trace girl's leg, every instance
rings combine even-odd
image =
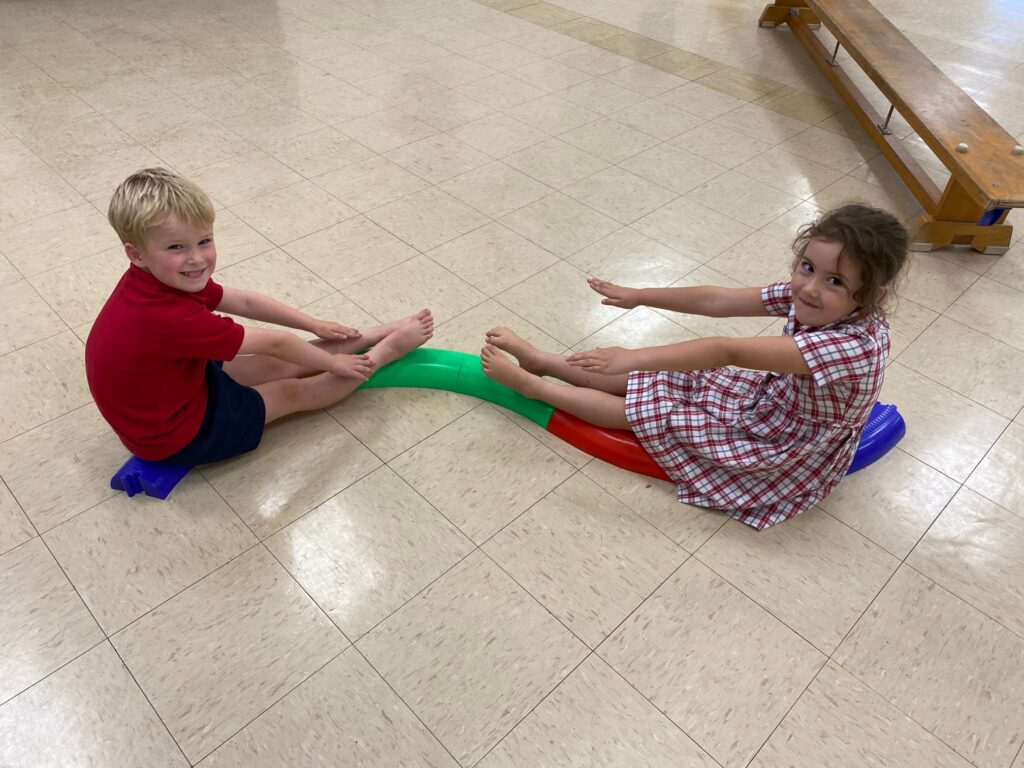
[[[262,396],[266,409],[266,424],[293,413],[319,409],[332,405],[355,391],[364,382],[353,378],[344,378],[325,372],[305,378],[292,377],[265,382],[254,387]],[[433,335],[433,317],[427,311],[401,321],[399,326],[389,333],[366,353],[378,369],[422,345]],[[365,333],[361,340],[365,345],[366,337]]]
[[[263,354],[241,355],[232,360],[224,362],[224,371],[240,384],[252,387],[281,379],[298,378],[309,376],[319,371]],[[428,312],[424,310],[418,315],[377,326],[364,330],[359,338],[339,341],[314,340],[310,342],[331,354],[355,354],[377,344],[407,321]]]
[[[631,429],[625,413],[625,397],[585,386],[564,385],[549,381],[513,363],[500,352],[496,346],[486,345],[481,352],[481,360],[484,371],[491,378],[528,397],[538,399],[591,423],[599,426],[622,429]]]
[[[617,395],[624,396],[627,390],[628,374],[609,375],[587,372],[582,369],[569,365],[564,356],[539,350],[507,328],[497,326],[486,333],[486,342],[516,357],[522,368],[539,376],[551,376],[576,386],[590,388]]]

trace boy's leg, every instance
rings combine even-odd
[[[588,372],[580,368],[569,365],[564,356],[539,350],[509,329],[497,326],[486,333],[486,342],[516,357],[522,368],[539,376],[551,376],[576,386],[590,388],[617,395],[624,396],[627,390],[628,374],[611,375]]]
[[[332,405],[355,391],[364,382],[353,378],[343,378],[330,373],[321,373],[307,378],[285,378],[259,384],[254,387],[262,396],[266,409],[266,424],[293,413],[319,409]],[[434,318],[428,313],[421,313],[404,320],[365,354],[375,363],[377,369],[403,356],[426,342],[432,335]]]
[[[281,379],[300,378],[321,372],[267,355],[256,354],[239,356],[232,360],[224,362],[224,371],[240,384],[252,387]],[[310,342],[331,354],[355,354],[375,345],[416,315],[386,324],[372,327],[363,331],[359,338],[338,341],[314,340]]]
[[[486,345],[481,352],[481,360],[484,371],[491,378],[530,398],[539,399],[590,423],[605,427],[624,429],[631,429],[625,413],[625,397],[585,386],[565,385],[549,381],[514,364],[493,345]]]

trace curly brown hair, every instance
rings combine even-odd
[[[859,266],[862,285],[852,297],[859,303],[861,316],[887,310],[895,292],[888,289],[899,278],[907,263],[908,233],[898,219],[887,211],[859,204],[848,204],[823,214],[820,218],[801,227],[793,243],[794,258],[793,269],[800,263],[811,240],[816,239],[840,243],[842,247],[840,258],[847,255]]]

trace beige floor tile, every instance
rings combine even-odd
[[[455,52],[464,54],[468,51],[497,43],[499,38],[475,29],[466,24],[447,26],[421,34],[422,38]],[[350,28],[343,33],[348,33],[354,28]]]
[[[299,183],[253,199],[233,207],[232,211],[256,230],[278,245],[290,242],[338,223],[355,215],[356,211],[312,182],[304,181]]]
[[[699,263],[660,243],[630,228],[625,227],[572,255],[566,261],[592,275],[623,285],[642,287],[664,287],[674,282],[697,267]]]
[[[582,83],[559,92],[559,96],[577,105],[606,116],[639,103],[646,99],[643,95],[605,79],[594,79]]]
[[[566,349],[566,345],[548,335],[493,299],[489,299],[435,328],[435,333],[429,345],[437,348],[450,349],[474,355],[478,355],[484,343],[484,335],[487,330],[499,326],[510,327],[533,345],[546,351],[561,353]]]
[[[146,149],[161,159],[161,164],[169,164],[183,172],[194,175],[212,165],[226,163],[235,158],[252,153],[255,147],[253,143],[228,127],[212,120],[199,120],[190,124],[178,124],[161,131],[158,136],[144,142]]]
[[[566,481],[484,545],[484,551],[579,638],[594,648],[684,560],[688,554],[586,477],[575,476]]]
[[[463,52],[463,55],[492,69],[504,72],[536,62],[546,57],[510,43],[505,40],[495,42],[480,46]],[[519,34],[533,30],[531,28],[523,28]],[[490,30],[478,30],[491,34]]]
[[[843,109],[843,103],[835,98],[828,98],[802,89],[786,86],[757,99],[754,103],[765,108],[810,124],[816,124],[839,112]]]
[[[611,167],[564,189],[565,194],[590,207],[622,223],[627,224],[653,211],[677,197],[676,193],[620,168]]]
[[[1013,418],[1024,404],[1024,352],[944,317],[938,317],[900,357],[901,364],[1009,418]]]
[[[217,162],[191,173],[190,179],[223,205],[232,206],[241,203],[301,181],[301,177],[292,170],[263,152],[252,152]]]
[[[769,223],[801,202],[801,198],[785,193],[735,171],[728,171],[693,189],[686,193],[687,198],[756,229]]]
[[[274,250],[274,244],[259,233],[228,209],[223,209],[216,212],[215,233],[215,240],[217,248],[217,268],[222,269],[254,256]]]
[[[455,274],[480,291],[490,296],[501,292],[549,267],[559,260],[556,256],[498,223],[491,223],[428,252],[430,258]],[[454,194],[457,190],[447,189]]]
[[[978,280],[977,274],[971,271],[950,263],[930,253],[914,252],[909,255],[907,271],[898,289],[901,297],[905,297],[936,312],[943,312]]]
[[[0,286],[0,306],[4,307],[5,313],[0,319],[0,355],[54,335],[66,329],[64,322],[54,313],[32,285],[27,280],[19,280]]]
[[[90,201],[98,202],[104,210],[114,191],[121,181],[138,169],[166,165],[166,161],[141,145],[133,145],[118,148],[110,152],[81,158],[62,165],[60,171],[63,178]]]
[[[833,657],[841,666],[976,765],[993,766],[1008,764],[1024,738],[1017,727],[1024,694],[1024,670],[1012,660],[1024,653],[1024,641],[912,569],[904,566],[900,569]]]
[[[440,134],[411,143],[386,154],[388,159],[433,184],[439,183],[485,164],[490,160],[489,156],[446,134]]]
[[[931,324],[938,316],[936,312],[901,296],[896,296],[893,304],[893,308],[888,315],[891,331],[890,359],[897,359]]]
[[[449,132],[459,140],[493,157],[501,158],[527,148],[549,138],[548,134],[504,113],[495,113],[453,129]]]
[[[37,218],[3,232],[3,253],[23,275],[29,276],[65,265],[81,258],[107,250],[120,244],[117,237],[104,216],[91,205],[85,204],[57,213]]]
[[[770,143],[746,136],[739,132],[717,125],[706,123],[683,133],[670,141],[673,146],[727,168],[732,168],[768,151],[773,147]]]
[[[1024,518],[1024,482],[1019,471],[1024,454],[1024,423],[1018,413],[1018,419],[1009,425],[966,482],[967,486]]]
[[[474,553],[359,642],[359,649],[431,731],[464,765],[476,762],[572,670],[585,654],[585,647],[483,554]],[[463,702],[459,708],[450,706],[455,699]]]
[[[332,77],[330,84],[325,87],[317,87],[306,92],[296,94],[286,93],[282,97],[285,101],[293,103],[300,109],[327,124],[332,126],[370,116],[386,108],[386,103],[347,83],[342,82]],[[272,151],[273,144],[267,151]]]
[[[577,18],[577,14],[561,7],[544,2],[540,2],[515,9],[510,12],[514,16],[548,28],[552,28]]]
[[[564,258],[616,231],[620,226],[616,221],[564,195],[556,193],[528,205],[502,218],[501,223],[555,254]]]
[[[989,410],[895,362],[888,366],[880,400],[884,402],[897,404],[907,424],[907,434],[900,446],[903,450],[954,479],[962,483],[991,447],[1005,427],[1008,420]]]
[[[504,73],[500,72],[482,79],[456,88],[460,93],[469,98],[486,105],[493,109],[502,110],[539,98],[544,95],[545,91],[521,80]]]
[[[55,312],[71,327],[94,320],[127,268],[128,262],[121,247],[116,247],[70,263],[56,269],[38,273],[29,278],[29,282]]]
[[[324,411],[316,411],[275,424],[268,428],[258,449],[248,454],[204,467],[202,473],[255,534],[263,539],[304,514],[379,466],[380,461]]]
[[[384,157],[375,156],[359,162],[315,177],[313,181],[332,195],[359,211],[364,212],[422,190],[429,186],[426,181]]]
[[[897,448],[869,468],[847,476],[840,484],[819,506],[850,527],[899,558],[904,558],[957,491],[958,483]]]
[[[716,90],[691,82],[668,91],[657,96],[658,100],[683,111],[690,113],[706,120],[713,120],[744,106],[747,102]],[[768,146],[772,144],[768,139],[764,139]],[[739,133],[741,136],[750,134]],[[716,125],[709,128],[715,129]]]
[[[702,124],[702,119],[668,106],[654,98],[611,114],[610,119],[665,141],[672,139]]]
[[[752,233],[752,228],[736,220],[684,197],[671,202],[634,223],[633,227],[648,236],[666,244],[693,259],[705,263]]]
[[[387,109],[343,123],[337,127],[346,134],[377,152],[385,152],[428,137],[436,133],[435,129],[423,122],[396,109]]]
[[[454,768],[458,765],[357,651],[349,648],[211,754],[204,764],[214,768],[241,766],[252,768],[298,764],[321,759],[337,765],[356,765],[379,768],[401,765],[414,765],[426,768]]]
[[[545,59],[508,71],[509,75],[547,93],[553,93],[589,80],[591,75],[551,59]]]
[[[877,155],[879,150],[869,144],[862,144],[813,125],[782,143],[780,148],[799,156],[804,156],[842,172],[848,173]]]
[[[551,193],[551,188],[500,162],[492,162],[448,180],[438,185],[440,189],[489,216],[497,218],[523,207]]]
[[[630,66],[615,71],[605,75],[604,79],[608,80],[631,90],[653,97],[686,84],[686,80],[678,76],[639,62]]]
[[[581,180],[609,166],[609,162],[557,139],[550,139],[506,157],[504,162],[546,184],[559,189]]]
[[[63,163],[74,159],[101,153],[132,144],[132,138],[122,131],[103,116],[96,114],[71,120],[54,122],[37,126],[30,132],[24,135],[25,144],[38,156],[46,162],[58,167]]]
[[[2,231],[37,218],[81,205],[84,201],[83,197],[53,172],[41,170],[30,174],[12,177],[0,181],[0,231]]]
[[[544,56],[554,56],[577,49],[583,46],[582,42],[554,31],[546,29],[538,29],[525,34],[510,38],[511,43]]]
[[[565,100],[556,95],[549,95],[506,110],[507,114],[512,116],[524,123],[549,134],[556,135],[600,119],[601,115]]]
[[[791,275],[794,255],[789,243],[777,240],[761,231],[756,231],[708,262],[707,266],[729,276],[747,286],[760,286],[787,279]]]
[[[365,161],[373,157],[374,153],[366,147],[350,138],[336,128],[326,128],[291,139],[266,146],[267,153],[301,175],[309,178]]]
[[[395,106],[402,101],[408,99],[439,94],[445,90],[445,86],[420,73],[409,70],[402,70],[381,75],[360,83],[360,89],[375,96],[391,106]],[[413,42],[411,38],[406,38],[403,43]]]
[[[6,485],[0,484],[0,555],[36,536],[36,531],[21,507]]]
[[[563,22],[552,28],[560,33],[588,43],[614,36],[622,33],[622,28],[618,27],[588,17],[578,17],[578,18]]]
[[[578,350],[585,350],[597,347],[618,346],[633,348],[665,345],[696,338],[693,334],[655,311],[646,307],[637,307],[611,322],[572,348]]]
[[[340,652],[347,644],[339,631],[261,545],[243,555],[178,595],[116,635],[111,641],[190,762],[196,762]]]
[[[491,406],[485,405],[470,412],[391,461],[390,466],[446,517],[477,543],[482,542],[543,497],[572,474],[572,467],[502,416]]]
[[[418,64],[410,68],[407,72],[421,75],[439,84],[452,88],[482,79],[495,73],[492,69],[461,55],[447,52],[445,56]]]
[[[474,549],[474,545],[390,469],[385,466],[363,479],[266,541],[269,549],[350,639],[356,640]]]
[[[4,702],[37,682],[101,641],[104,635],[40,538],[34,538],[0,557],[0,586],[5,597],[5,614],[0,629],[0,701]]]
[[[186,480],[166,502],[141,497],[136,500],[120,493],[47,533],[45,540],[99,623],[109,635],[256,543],[256,539],[204,480],[193,477]]]
[[[439,189],[427,189],[368,212],[368,217],[414,247],[422,251],[435,247],[481,226],[489,221],[486,217]]]
[[[316,275],[338,289],[345,289],[377,273],[402,263],[417,255],[417,251],[364,217],[358,216],[290,243],[284,248],[290,255]]]
[[[0,445],[0,473],[25,512],[40,531],[46,531],[112,496],[116,492],[109,488],[109,479],[127,456],[126,450],[91,403],[61,416]]]
[[[908,564],[988,616],[1019,635],[1024,634],[1024,595],[1022,591],[1024,563],[1021,553],[1021,544],[1024,537],[1024,518],[1015,515],[969,489],[962,489],[944,510],[907,559]]]
[[[485,300],[486,296],[425,256],[418,256],[345,289],[344,294],[355,303],[378,317],[395,318],[414,313],[425,307],[431,308],[436,323],[442,323]]]
[[[656,768],[685,765],[694,768],[710,768],[717,765],[713,760],[596,656],[591,655],[480,763],[481,768],[510,768],[527,765],[543,768],[573,765],[585,765],[606,768],[624,768],[641,765]]]
[[[969,763],[914,721],[892,706],[866,686],[832,662],[828,662],[751,764],[751,768],[780,768],[785,765],[799,768],[826,765],[836,768],[879,768],[898,765],[907,768],[968,768]]]
[[[838,180],[842,176],[841,172],[805,157],[798,156],[780,149],[776,148],[739,165],[736,170],[740,173],[762,183],[780,190],[790,195],[804,199]]]
[[[275,249],[238,263],[217,272],[219,282],[232,287],[260,292],[293,307],[305,306],[332,293],[332,287],[319,277],[280,249]]]
[[[918,214],[921,209],[917,200],[913,198],[905,187],[894,185],[883,187],[868,183],[848,175],[815,193],[808,200],[821,208],[827,210],[849,202],[860,202],[869,201],[871,205],[889,211],[902,220],[906,220]]]
[[[1003,285],[983,277],[962,294],[945,312],[948,317],[1020,350],[1024,350],[1024,317],[1019,310],[1024,304],[1024,292]]]
[[[808,124],[754,104],[745,104],[715,119],[715,124],[727,127],[757,139],[777,145],[810,128]]]
[[[465,414],[480,403],[475,398],[453,393],[425,389],[397,388],[393,389],[376,389],[357,392],[329,410],[330,414],[383,461],[389,461]],[[478,350],[483,341],[477,343]]]
[[[559,62],[595,76],[602,76],[634,64],[634,60],[620,54],[590,46],[584,46],[555,57]]]
[[[21,141],[6,133],[0,140],[0,181],[15,177],[26,175],[48,170],[48,166]]]
[[[612,163],[620,163],[631,157],[651,148],[658,144],[658,140],[651,136],[613,119],[603,119],[566,132],[560,136],[562,140]]]
[[[625,312],[621,309],[602,305],[598,296],[586,284],[587,275],[569,264],[562,263],[552,266],[496,297],[499,302],[567,346],[573,346]]]
[[[0,255],[0,285],[7,285],[18,282],[22,279],[21,275],[8,259]]]
[[[680,194],[684,194],[726,172],[726,167],[702,157],[665,143],[652,148],[627,159],[621,163],[621,167]]]
[[[786,524],[761,533],[745,525],[730,523],[722,527],[696,554],[701,561],[826,654],[831,654],[899,565],[899,560],[820,510],[811,510]]]
[[[11,438],[85,404],[91,399],[86,382],[84,366],[84,345],[72,332],[67,331],[0,357],[0,400],[6,405],[0,412],[0,442]]]
[[[146,765],[154,768],[181,767],[189,765],[109,643],[103,642],[0,709],[0,727],[5,733],[18,735],[0,742],[0,762],[6,765],[31,765],[40,768],[56,768],[68,765]]]
[[[667,580],[641,608],[627,619],[600,648],[598,654],[721,764],[728,767],[746,765],[825,661],[825,657],[792,631],[693,558]],[[756,660],[751,661],[751,646],[742,642],[722,642],[722,638],[756,638]]]
[[[1024,243],[1018,242],[991,267],[985,274],[989,279],[1024,292]],[[972,260],[977,254],[971,250],[970,256]]]

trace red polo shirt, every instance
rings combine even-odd
[[[244,329],[231,319],[212,313],[223,297],[223,288],[211,279],[201,292],[191,293],[171,288],[133,264],[124,274],[95,321],[86,344],[86,370],[89,386],[98,408],[126,447],[135,455],[148,460],[162,460],[182,449],[197,435],[209,399],[205,379],[206,361],[234,359],[243,341]]]

